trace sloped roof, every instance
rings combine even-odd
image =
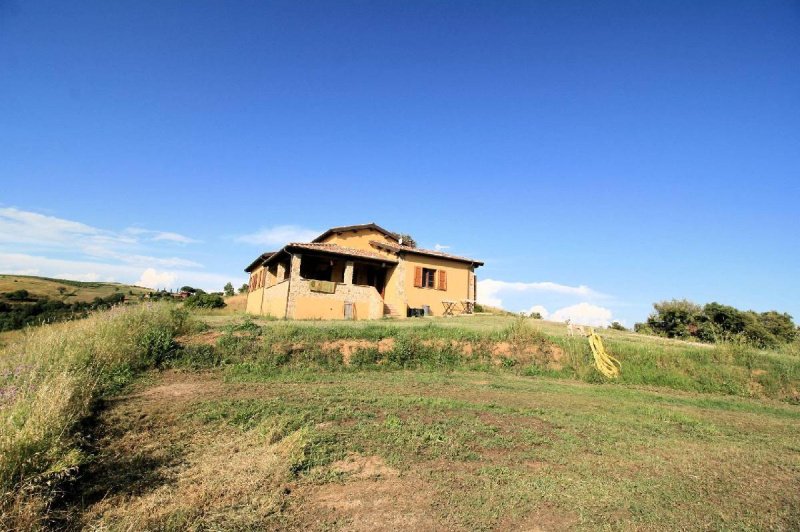
[[[476,266],[483,266],[483,262],[468,258],[449,254],[438,251],[409,247],[385,242],[373,241],[369,242],[374,246],[380,248],[387,249],[394,252],[400,253],[400,252],[434,257],[472,264]]]
[[[332,234],[342,233],[343,232],[360,230],[365,229],[372,229],[381,233],[391,239],[397,242],[399,239],[398,235],[383,228],[372,222],[372,223],[356,225],[336,227],[329,229],[312,241],[314,243],[320,242]]]
[[[314,251],[342,256],[378,261],[396,264],[397,260],[383,254],[376,252],[340,246],[336,244],[326,243],[290,243],[283,249]]]
[[[264,252],[257,258],[248,266],[246,267],[244,271],[249,273],[259,266],[264,262],[273,256],[277,252]]]

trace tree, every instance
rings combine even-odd
[[[246,283],[245,283],[238,289],[238,293],[240,294],[247,293],[249,289],[249,285]]]
[[[402,245],[408,247],[412,248],[416,248],[417,244],[414,238],[409,234],[402,233],[398,233],[397,236]]]
[[[688,300],[672,300],[668,301],[663,301],[653,304],[655,311],[648,317],[647,324],[656,334],[662,335],[671,338],[684,338],[692,336],[697,332],[697,317],[701,314],[702,310],[700,306]]]
[[[198,291],[194,288],[190,286],[186,285],[187,286],[182,286],[179,291],[182,292],[187,292],[191,294],[192,294]]]
[[[781,342],[793,342],[797,336],[797,331],[792,316],[787,313],[779,313],[776,311],[770,311],[759,314],[757,319],[764,328]]]
[[[224,294],[227,298],[234,295],[234,290],[233,286],[231,282],[228,282],[224,287]]]
[[[610,329],[622,331],[627,331],[627,328],[617,321],[613,321],[609,326],[608,328]]]

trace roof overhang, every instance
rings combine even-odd
[[[332,234],[338,234],[352,231],[354,232],[359,230],[370,229],[374,230],[382,234],[388,238],[396,242],[400,242],[398,235],[379,226],[373,222],[374,223],[346,226],[336,227],[329,229],[312,241],[314,244],[322,241]]]
[[[245,268],[244,272],[250,273],[265,262],[274,255],[277,253],[275,252],[264,252],[249,265]]]
[[[410,247],[376,241],[370,241],[370,244],[377,248],[387,250],[399,254],[407,253],[408,254],[413,254],[457,262],[469,264],[476,268],[484,265],[483,261],[478,261],[470,258],[462,257],[436,251]]]
[[[288,253],[296,253],[304,255],[331,256],[341,257],[350,259],[360,262],[398,264],[397,260],[389,256],[381,255],[377,253],[340,246],[334,244],[324,245],[327,247],[317,247],[325,244],[312,244],[294,243],[288,245],[283,249]]]

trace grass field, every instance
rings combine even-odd
[[[127,295],[130,291],[136,296],[153,291],[146,288],[116,283],[94,282],[86,282],[30,276],[0,274],[0,293],[12,292],[23,289],[28,291],[31,295],[40,297],[44,296],[50,299],[62,300],[68,303],[81,302],[91,302],[97,297],[107,297],[117,292],[122,292]],[[59,288],[63,288],[64,294],[59,292]]]
[[[493,316],[372,323],[288,322],[244,317],[235,313],[207,312],[174,327],[180,347],[157,363],[144,363],[99,397],[101,401],[81,426],[76,469],[66,473],[51,496],[39,523],[52,528],[194,530],[319,529],[510,530],[617,529],[794,530],[800,527],[800,411],[797,396],[800,361],[791,345],[781,352],[762,352],[738,346],[711,346],[677,342],[614,331],[600,331],[609,351],[622,360],[622,378],[609,383],[593,371],[585,339],[567,338],[563,325]],[[163,328],[168,314],[156,305],[153,324]],[[152,337],[142,318],[137,318],[144,338]],[[2,355],[20,352],[12,342]],[[15,488],[16,506],[26,497]],[[129,334],[131,349],[142,342]]]

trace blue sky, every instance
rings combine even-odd
[[[244,282],[243,269],[258,253],[333,226],[375,221],[388,229],[412,233],[420,244],[482,259],[480,296],[515,311],[541,306],[558,319],[570,315],[589,323],[618,319],[630,325],[645,318],[655,300],[686,297],[701,303],[714,300],[756,310],[778,309],[800,317],[800,5],[796,2],[409,2],[53,2],[0,0],[0,271],[219,289],[225,281]]]

